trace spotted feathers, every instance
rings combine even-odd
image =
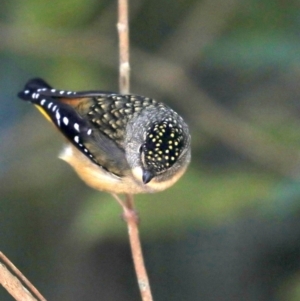
[[[122,95],[112,94],[110,95],[99,96],[94,99],[93,104],[89,108],[87,115],[88,120],[94,125],[94,127],[100,130],[108,136],[109,138],[114,140],[118,145],[123,146],[125,136],[125,132],[128,121],[130,120],[140,113],[143,109],[147,108],[151,108],[156,106],[159,104],[154,100],[149,98],[133,95]]]
[[[184,136],[181,124],[178,123],[177,120],[169,116],[168,118],[160,122],[156,122],[149,127],[147,131],[146,138],[146,142],[143,144],[142,149],[144,156],[145,165],[149,167],[150,170],[154,170],[156,173],[160,173],[171,167],[177,160],[181,153],[184,148]]]
[[[54,123],[59,129],[68,139],[74,145],[95,163],[100,165],[95,156],[91,153],[86,145],[89,139],[88,138],[92,136],[93,130],[84,119],[83,117],[79,115],[73,107],[62,101],[62,97],[72,98],[77,97],[77,92],[60,90],[53,89],[45,82],[41,79],[33,79],[25,87],[23,91],[18,94],[20,98],[27,100],[35,104],[45,117]]]
[[[169,179],[176,174],[182,174],[190,160],[190,137],[187,126],[181,117],[167,106],[151,98],[135,95],[122,95],[110,92],[98,91],[88,91],[78,92],[54,89],[41,79],[33,79],[26,84],[23,91],[18,94],[20,98],[36,105],[43,115],[55,125],[59,130],[77,149],[94,163],[110,173],[120,178],[130,175],[142,185],[148,184],[153,179],[159,183],[165,181],[169,184],[159,186],[165,188],[176,180]]]

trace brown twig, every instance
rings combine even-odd
[[[37,301],[37,299],[32,296],[30,292],[26,289],[18,279],[18,278],[13,275],[5,266],[4,264],[0,263],[0,282],[1,284],[15,300],[20,301]]]
[[[115,194],[113,194],[114,198],[119,202],[123,210],[123,216],[127,224],[130,243],[133,260],[136,274],[141,295],[143,301],[151,301],[153,300],[149,281],[144,262],[139,234],[138,223],[139,223],[137,214],[134,205],[133,195],[126,195],[126,199],[123,201]],[[119,36],[119,49],[120,55],[119,80],[120,92],[123,94],[129,93],[130,89],[130,75],[129,52],[129,37],[128,14],[128,0],[118,0],[119,18],[118,25],[117,25]]]
[[[123,94],[129,93],[130,87],[130,76],[129,53],[129,37],[128,14],[128,4],[127,0],[118,0],[118,14],[119,20],[117,25],[119,36],[119,82],[120,92]]]
[[[138,222],[138,218],[136,212],[134,209],[133,195],[126,195],[126,202],[127,206],[130,210],[126,215],[126,217],[128,228],[130,242],[133,259],[136,271],[137,278],[139,287],[143,301],[152,301],[153,299],[150,286],[149,280],[145,266],[143,257],[141,244],[139,236]]]
[[[139,220],[136,212],[134,206],[134,201],[132,195],[127,195],[125,200],[120,199],[118,195],[113,194],[114,197],[123,208],[123,217],[127,224],[130,243],[132,255],[136,273],[138,284],[142,299],[142,301],[153,301],[149,279],[147,273],[145,266],[144,261],[140,239],[138,226]]]
[[[3,263],[0,263],[0,282],[1,284],[15,300],[20,301],[46,301],[46,300],[31,283],[4,254],[0,251],[0,257]],[[36,298],[30,293],[32,293],[38,298]],[[12,271],[14,274],[13,276]],[[26,285],[26,287],[23,286]]]
[[[5,265],[8,268],[15,274],[15,276],[25,284],[29,291],[30,291],[41,301],[46,301],[46,300],[41,294],[34,286],[22,273],[1,251],[0,253],[0,258],[1,260]]]

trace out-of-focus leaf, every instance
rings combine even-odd
[[[257,207],[261,205],[261,200],[267,201],[270,200],[271,190],[274,184],[274,179],[269,175],[232,171],[221,174],[206,174],[193,171],[189,171],[179,183],[172,188],[162,193],[135,196],[137,206],[141,220],[141,230],[144,236],[152,237],[155,236],[177,236],[185,230],[191,228],[207,223],[219,223],[227,218],[233,218],[240,212],[247,208]],[[73,230],[76,234],[76,238],[81,242],[86,241],[92,241],[101,237],[124,236],[126,239],[125,225],[120,218],[121,210],[117,203],[108,195],[105,201],[101,201],[97,200],[97,193],[92,198],[86,201],[75,221]]]
[[[300,300],[300,277],[299,272],[292,276],[290,277],[283,282],[284,283],[280,285],[279,290],[279,300],[297,301]]]
[[[207,50],[206,54],[206,58],[209,63],[217,66],[241,68],[245,69],[246,68],[254,69],[259,67],[278,66],[285,66],[288,64],[295,62],[299,62],[300,58],[300,44],[297,40],[289,38],[286,35],[271,31],[271,32],[262,33],[256,34],[258,33],[245,32],[233,35],[220,40]]]
[[[15,11],[16,15],[16,21],[27,25],[36,26],[41,26],[41,25],[53,27],[60,27],[71,28],[79,25],[83,25],[84,23],[94,11],[96,7],[97,1],[93,0],[86,1],[84,0],[80,0],[48,1],[31,0],[29,1],[18,1],[18,9]]]

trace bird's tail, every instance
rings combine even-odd
[[[18,97],[19,97],[24,100],[32,100],[32,95],[33,93],[43,91],[43,89],[51,89],[52,87],[42,79],[40,78],[35,78],[30,80],[26,83],[26,84],[23,90],[24,91],[22,91],[18,93]]]

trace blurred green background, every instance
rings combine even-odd
[[[190,127],[192,138],[192,162],[187,173],[174,187],[163,193],[137,196],[136,201],[141,220],[141,236],[155,300],[247,301],[300,300],[300,82],[300,2],[295,0],[177,0],[130,0],[131,70],[131,91],[164,101],[183,115]],[[121,210],[110,195],[87,188],[69,167],[57,157],[64,140],[51,124],[44,119],[35,108],[15,97],[29,78],[40,76],[58,89],[89,90],[118,90],[117,1],[75,0],[53,1],[39,0],[0,0],[0,223],[0,249],[12,260],[49,300],[97,300],[110,301],[139,300],[127,239],[127,229],[120,217]],[[12,300],[4,290],[0,289],[1,300]]]

